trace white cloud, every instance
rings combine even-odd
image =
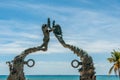
[[[29,75],[27,74],[32,75],[49,75],[47,74],[52,75],[79,75],[79,74],[78,70],[74,68],[71,66],[71,62],[48,62],[50,61],[46,62],[41,61],[39,62],[35,62],[35,66],[31,68],[30,68],[25,65],[24,68],[25,75]],[[101,62],[99,63],[95,63],[95,67],[96,75],[107,75],[109,70],[112,65],[112,64],[104,62],[105,63]],[[0,71],[0,75],[4,75],[9,74],[9,69],[8,65],[4,63],[0,63],[1,68],[0,69],[1,73]],[[114,72],[111,73],[114,74]]]
[[[78,71],[77,70],[77,69],[72,68],[70,64],[72,63],[64,62],[44,62],[40,61],[42,62],[36,62],[35,66],[31,68],[25,67],[25,73],[27,74],[36,75],[34,74],[45,75],[49,75],[47,74],[54,75],[77,75],[75,74],[79,75]]]
[[[95,66],[96,75],[108,75],[109,70],[112,66],[113,65],[107,62],[99,62],[101,63],[96,63]],[[113,75],[114,73],[115,72],[110,73]]]
[[[77,69],[72,68],[71,63],[69,62],[44,62],[40,61],[42,62],[36,62],[34,67],[30,68],[25,65],[24,69],[25,75],[29,74],[30,75],[77,75],[75,74],[79,75],[78,71],[77,70]],[[8,76],[9,72],[9,68],[8,65],[4,63],[0,63],[0,68],[1,66],[0,71],[0,75],[6,75],[7,74]]]
[[[16,54],[21,53],[19,52],[25,49],[19,45],[15,43],[10,43],[12,44],[8,44],[0,45],[1,49],[0,47],[0,53],[9,54],[18,53]]]
[[[17,40],[19,41],[10,42],[12,43],[8,43],[4,44],[6,43],[0,45],[1,49],[0,47],[0,52],[3,53],[4,51],[4,54],[19,54],[24,50],[29,48],[36,47],[42,45],[43,41],[38,42],[37,40],[36,42],[32,41],[22,40],[23,41]],[[46,54],[51,53],[67,53],[69,50],[63,47],[60,43],[55,41],[54,43],[53,41],[49,43],[48,46],[48,51],[45,52],[41,51],[43,52],[39,51],[35,53],[37,54],[42,53],[40,54],[44,53],[48,53]]]
[[[88,43],[85,47],[85,48],[88,52],[95,53],[103,53],[110,52],[114,49],[119,48],[120,43],[119,45],[119,43],[117,43],[106,41],[96,41],[94,42]]]
[[[19,33],[20,35],[18,36],[20,36],[33,39],[38,39],[40,36],[32,34],[26,33]]]
[[[101,53],[99,54],[104,53],[110,52],[114,49],[118,49],[120,45],[119,43],[112,41],[114,42],[110,41],[101,40],[91,41],[82,40],[78,41],[77,40],[75,41],[71,41],[71,40],[67,43],[75,46],[76,46],[80,48],[81,48],[86,51],[90,54],[91,53],[96,53],[94,54]]]
[[[79,38],[75,39],[76,35],[75,37],[73,36],[72,38],[66,37],[65,40],[66,43],[72,45],[76,46],[83,49],[89,53],[103,53],[110,52],[114,49],[118,49],[120,45],[119,42],[112,41],[100,40],[95,40],[91,41],[90,39],[90,41],[86,39],[83,37],[84,38]],[[23,40],[21,41],[16,39],[17,41],[14,40],[13,42],[4,44],[1,44],[0,52],[8,53],[12,54],[10,53],[16,53],[14,54],[18,53],[17,54],[22,52],[24,50],[31,47],[35,47],[41,45],[43,41],[42,40],[40,41],[36,40],[38,41],[33,41],[35,40],[31,41],[30,39],[30,42],[28,38],[28,40]],[[48,49],[47,53],[68,53],[70,50],[66,48],[64,48],[57,40],[55,41],[51,41],[56,38],[52,38],[49,44],[48,45]],[[40,52],[43,53],[45,52]],[[38,51],[37,53],[39,53]]]
[[[9,69],[8,65],[2,62],[0,62],[0,75],[6,75],[7,74],[8,76],[9,72],[8,74]]]

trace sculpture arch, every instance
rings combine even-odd
[[[76,68],[80,65],[81,65],[81,68],[79,69],[80,75],[80,77],[81,75],[80,80],[96,80],[95,73],[95,71],[93,70],[95,70],[93,62],[92,57],[88,55],[88,53],[82,49],[79,48],[75,46],[68,44],[67,45],[63,39],[62,30],[60,26],[61,25],[55,24],[55,21],[53,21],[53,24],[51,28],[50,24],[50,20],[48,17],[48,23],[43,25],[42,24],[42,29],[44,37],[43,40],[43,44],[42,44],[39,46],[31,48],[29,48],[25,50],[19,55],[15,57],[13,61],[9,62],[11,61],[7,62],[9,65],[10,74],[9,75],[7,79],[8,80],[27,80],[25,79],[24,70],[24,64],[27,64],[29,68],[30,67],[34,66],[34,62],[35,63],[34,60],[30,59],[28,61],[24,61],[24,60],[28,54],[29,55],[31,53],[38,51],[47,51],[47,47],[50,39],[50,33],[52,30],[55,36],[61,44],[64,47],[69,49],[75,53],[79,58],[80,56],[81,62],[77,61],[79,64]],[[28,63],[30,61],[32,61],[33,63],[33,65],[29,65]]]

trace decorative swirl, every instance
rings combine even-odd
[[[74,59],[71,63],[71,66],[74,68],[78,68],[81,64],[82,66],[82,62],[77,61],[79,60]],[[74,63],[77,63],[77,65],[74,65]]]
[[[35,61],[32,59],[29,59],[23,63],[25,64],[29,67],[33,67],[35,65]],[[28,63],[32,62],[32,64],[30,64]]]

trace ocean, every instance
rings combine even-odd
[[[26,78],[26,80],[79,80],[79,76],[77,75],[27,75]],[[96,75],[96,80],[119,80],[119,78],[115,76],[102,75],[98,75],[97,77]],[[7,75],[0,75],[0,80],[7,80]]]

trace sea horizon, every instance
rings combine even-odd
[[[76,75],[72,74],[74,75],[68,74],[62,74],[64,75],[60,74],[51,74],[53,75],[49,74],[44,74],[42,75],[38,74],[34,75],[36,74],[31,75],[30,73],[30,75],[28,74],[24,76],[59,76],[57,75],[62,76],[79,76],[81,75]],[[100,74],[101,75],[95,75],[98,76],[117,76],[115,75],[106,75],[108,74],[104,75]],[[5,75],[0,74],[0,76],[9,76],[7,75],[3,74]]]
[[[80,75],[25,75],[26,80],[79,80],[80,79]],[[96,75],[96,80],[119,80],[119,78],[114,75]],[[0,80],[7,80],[8,75],[0,75]]]

